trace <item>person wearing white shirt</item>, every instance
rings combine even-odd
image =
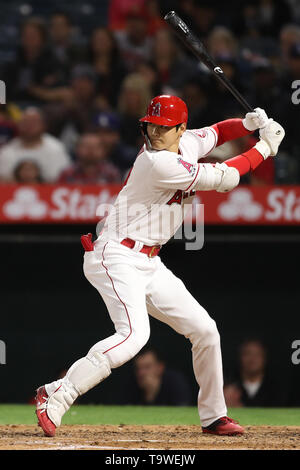
[[[45,133],[45,123],[41,110],[31,107],[25,110],[18,125],[19,136],[14,138],[7,144],[3,146],[0,152],[0,179],[3,181],[11,181],[13,178],[14,170],[20,162],[29,160],[37,164],[40,170],[43,181],[51,183],[56,181],[61,172],[70,165],[71,160],[62,143],[52,135]]]

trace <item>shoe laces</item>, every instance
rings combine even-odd
[[[42,396],[42,398],[44,401],[37,406],[37,410],[41,410],[40,413],[42,413],[46,411],[48,409],[57,409],[58,407],[58,406],[53,404],[49,404],[49,402],[50,396]]]
[[[235,420],[226,416],[227,417],[224,417],[220,418],[220,421],[225,424],[228,422],[236,424],[239,424],[238,421]]]

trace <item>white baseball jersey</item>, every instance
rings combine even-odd
[[[179,150],[178,154],[164,150],[160,151],[150,150],[145,145],[136,159],[127,182],[120,192],[106,219],[102,233],[120,241],[127,237],[148,245],[163,245],[173,236],[182,223],[184,218],[191,207],[192,197],[195,193],[195,189],[206,189],[203,183],[204,169],[203,164],[199,164],[198,160],[209,154],[217,144],[217,134],[211,126],[201,129],[185,131],[180,140]]]

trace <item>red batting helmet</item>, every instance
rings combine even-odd
[[[174,126],[183,123],[187,123],[188,117],[188,111],[185,102],[176,96],[166,95],[161,95],[152,99],[148,107],[146,116],[140,119],[140,122],[150,123],[167,126]]]

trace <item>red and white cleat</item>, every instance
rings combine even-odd
[[[40,386],[36,391],[36,413],[38,421],[38,425],[42,428],[46,436],[51,437],[55,437],[56,427],[54,424],[49,418],[47,414],[47,406],[49,397],[46,391],[45,386]]]
[[[203,434],[204,433],[206,433],[218,435],[240,435],[244,433],[244,428],[238,424],[238,422],[228,417],[222,417],[214,422],[210,425],[206,427],[202,427]]]

